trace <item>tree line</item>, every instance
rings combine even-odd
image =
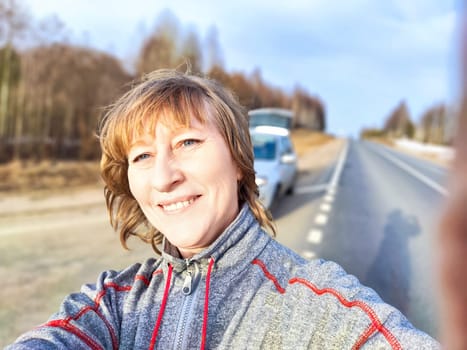
[[[130,87],[131,83],[146,73],[158,68],[172,68],[186,70],[188,65],[193,73],[206,75],[219,81],[234,91],[243,106],[249,109],[264,107],[278,107],[295,110],[297,117],[294,124],[321,130],[325,129],[325,110],[323,102],[298,85],[290,94],[264,81],[260,70],[256,69],[250,74],[226,71],[216,28],[211,26],[203,42],[193,28],[183,28],[176,17],[168,11],[161,12],[151,32],[143,37],[134,61],[129,67],[115,56],[89,47],[70,43],[67,36],[69,32],[63,23],[55,16],[37,22],[27,13],[21,0],[0,0],[0,162],[25,159],[73,159],[86,160],[99,158],[100,152],[95,134],[97,123],[105,107]]]
[[[414,122],[410,114],[409,110],[405,101],[401,101],[389,114],[385,120],[382,128],[363,128],[360,134],[361,138],[384,137],[389,138],[407,138],[419,141],[419,142],[443,145],[451,145],[454,137],[454,119],[455,111],[443,103],[435,104],[424,111],[418,122]]]

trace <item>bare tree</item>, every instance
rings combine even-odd
[[[205,64],[204,71],[208,72],[215,67],[224,67],[224,60],[221,47],[219,41],[218,36],[218,32],[217,27],[211,26],[208,30],[207,35],[205,40],[206,52],[207,51]]]
[[[28,158],[75,158],[84,159],[97,157],[100,152],[94,134],[97,121],[102,111],[101,107],[108,105],[115,97],[123,92],[124,84],[135,78],[127,73],[115,57],[95,50],[66,43],[67,29],[57,17],[49,17],[37,23],[30,21],[25,24],[26,17],[19,6],[19,0],[0,0],[0,45],[0,92],[0,142],[3,146],[8,138],[9,149],[0,155],[0,160]],[[203,68],[203,52],[197,32],[191,27],[180,41],[180,26],[177,18],[168,10],[159,15],[153,32],[143,43],[136,65],[138,76],[159,68],[177,68],[188,61],[193,72],[200,73]],[[231,89],[246,108],[273,107],[292,108],[293,97],[263,80],[259,69],[255,69],[250,75],[239,72],[225,72],[216,28],[211,26],[207,38],[209,75]],[[324,109],[320,101],[302,91],[300,97],[301,110],[314,108],[317,122],[324,128]],[[32,28],[33,34],[20,53],[15,48],[15,41],[24,30]],[[0,151],[4,152],[5,146]]]
[[[293,96],[293,102],[292,104],[294,113],[296,120],[296,125],[300,127],[304,127],[320,131],[324,131],[326,127],[325,118],[325,109],[323,104],[320,99],[316,97],[312,97],[304,88],[297,86],[294,91]]]
[[[78,157],[82,159],[97,157],[99,152],[94,135],[96,124],[102,107],[110,103],[117,94],[122,92],[123,85],[131,79],[114,57],[91,49],[71,46],[63,44],[53,44],[32,49],[24,54],[25,62],[34,62],[34,67],[29,70],[29,74],[25,79],[25,99],[30,102],[27,109],[28,121],[23,127],[26,137],[34,147],[30,150],[36,158],[61,157]]]
[[[420,122],[419,133],[418,137],[424,142],[427,142],[441,144],[445,143],[447,140],[447,130],[446,130],[448,118],[447,113],[447,109],[444,104],[440,104],[432,107],[425,111],[421,118]]]
[[[414,134],[414,125],[411,120],[409,111],[405,101],[402,101],[390,114],[386,120],[383,129],[388,136],[395,137],[399,137],[404,136],[412,138]]]
[[[14,41],[19,38],[26,28],[27,18],[26,13],[17,0],[0,0],[0,41],[4,48],[2,51],[2,63],[0,73],[0,138],[5,137],[8,110],[10,102],[9,99],[12,75],[12,65],[14,54]]]
[[[190,29],[187,34],[182,44],[180,51],[181,60],[185,61],[190,66],[192,73],[199,73],[202,71],[203,63],[202,51],[200,41],[196,32],[194,29]],[[182,64],[183,62],[179,62]]]
[[[165,68],[175,68],[180,61],[179,60],[178,49],[177,44],[179,40],[179,24],[177,18],[169,11],[165,11],[160,16],[154,31],[144,42],[140,51],[136,64],[136,72],[140,75],[150,72],[156,69]]]

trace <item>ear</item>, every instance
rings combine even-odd
[[[237,181],[239,181],[243,179],[243,174],[238,166],[237,165],[236,178],[237,176]]]

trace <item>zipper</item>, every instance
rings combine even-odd
[[[175,335],[174,349],[184,349],[188,348],[188,344],[186,344],[186,330],[187,326],[196,315],[194,314],[195,302],[199,288],[197,288],[201,273],[200,272],[198,262],[193,262],[186,258],[186,263],[187,267],[186,271],[187,273],[184,280],[182,288],[183,298],[182,306],[180,316]]]
[[[185,259],[187,275],[186,276],[183,284],[182,289],[183,294],[187,296],[191,294],[192,290],[196,287],[200,278],[200,272],[198,263],[190,261],[190,259]]]
[[[193,281],[192,277],[192,273],[191,271],[187,271],[187,275],[183,284],[182,291],[185,296],[190,295],[192,290],[192,281]]]

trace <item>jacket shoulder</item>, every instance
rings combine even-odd
[[[309,329],[310,341],[344,348],[348,346],[388,348],[396,349],[407,348],[420,348],[435,349],[439,348],[439,344],[429,336],[413,327],[401,312],[383,301],[374,290],[361,284],[356,277],[346,272],[341,266],[334,262],[321,259],[307,260],[279,243],[275,242],[267,247],[253,263],[264,276],[265,280],[270,283],[270,287],[283,295],[281,309],[288,315],[287,320],[298,320],[297,324],[291,325],[288,329],[300,328],[304,331]]]

